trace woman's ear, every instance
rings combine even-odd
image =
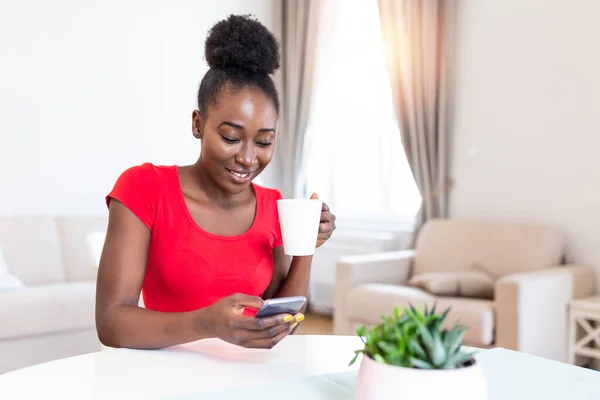
[[[202,139],[204,131],[204,124],[203,119],[199,111],[198,110],[194,110],[192,116],[192,130],[194,137],[198,139]]]

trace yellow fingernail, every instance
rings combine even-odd
[[[303,314],[299,314],[296,318],[296,321],[299,322],[303,320],[304,320],[305,316]]]
[[[298,322],[295,322],[291,327],[293,330],[298,324]]]
[[[293,318],[293,316],[291,315],[287,315],[283,318],[284,322],[288,322],[292,320]]]

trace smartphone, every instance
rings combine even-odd
[[[257,313],[255,317],[259,318],[271,316],[279,314],[289,314],[293,315],[299,312],[301,308],[302,308],[306,301],[306,297],[302,296],[295,296],[291,297],[277,298],[267,299],[263,304],[263,305]]]

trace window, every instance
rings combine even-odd
[[[336,0],[321,3],[323,8],[320,28],[313,101],[307,135],[307,156],[305,166],[308,194],[315,192],[332,207],[339,220],[366,221],[392,221],[396,223],[412,223],[421,203],[421,198],[405,156],[391,98],[391,90],[382,47],[377,2],[373,1],[352,2]]]

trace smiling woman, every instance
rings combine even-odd
[[[290,261],[283,251],[276,201],[283,197],[278,190],[265,188],[252,182],[270,162],[275,150],[279,104],[277,92],[270,76],[279,66],[278,46],[272,34],[257,21],[248,17],[232,16],[213,27],[206,41],[206,57],[210,68],[202,80],[198,92],[198,109],[192,112],[192,133],[200,142],[200,156],[195,164],[186,166],[164,166],[147,163],[129,168],[119,178],[106,198],[109,209],[109,223],[98,271],[96,309],[96,324],[101,343],[114,347],[159,348],[214,336],[244,347],[271,348],[293,331],[304,316],[284,314],[261,318],[252,316],[268,297],[307,296],[312,257],[295,257]],[[316,248],[328,239],[335,228],[335,217],[324,203]],[[137,307],[142,292],[145,308]]]
[[[204,114],[197,110],[193,114],[193,131],[195,136],[202,140],[201,159],[207,171],[218,182],[225,184],[246,184],[263,171],[273,157],[275,137],[275,130],[277,123],[277,112],[272,99],[259,89],[251,87],[220,95],[222,101],[216,106],[210,104]],[[243,186],[227,188],[229,192],[243,190]],[[220,180],[215,178],[229,172],[227,179]]]

